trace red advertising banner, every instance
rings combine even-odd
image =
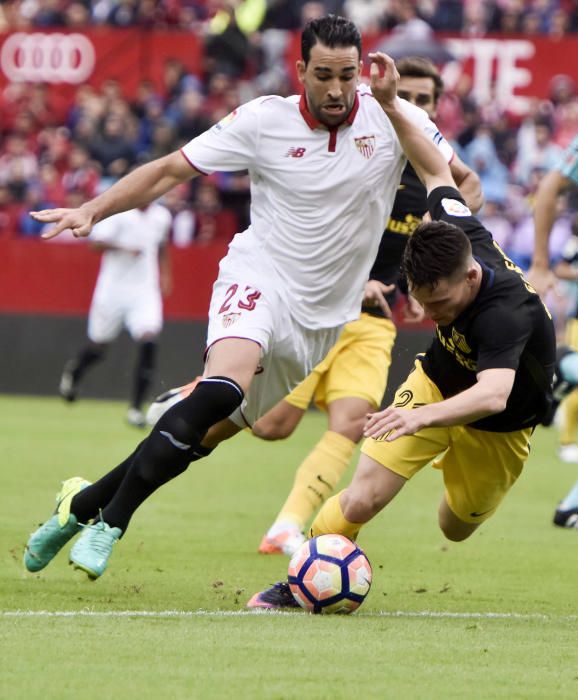
[[[548,98],[550,81],[555,74],[566,74],[573,78],[578,86],[578,37],[572,36],[557,40],[546,37],[503,36],[488,36],[476,38],[443,35],[436,38],[428,47],[434,61],[437,55],[445,54],[444,58],[451,58],[440,68],[446,89],[452,90],[466,74],[471,82],[471,94],[482,105],[492,101],[513,113],[521,115],[527,112],[532,98]],[[388,51],[388,34],[364,37],[364,59],[369,52],[379,50]],[[295,34],[287,52],[287,67],[291,76],[295,76],[295,63],[300,57],[300,37]],[[416,54],[423,48],[416,46]],[[295,91],[300,89],[295,80]],[[410,46],[406,55],[412,54]]]
[[[201,41],[193,34],[185,32],[149,31],[134,29],[120,29],[99,28],[81,32],[47,31],[16,32],[0,34],[0,90],[11,82],[31,82],[46,83],[65,96],[72,96],[78,86],[86,83],[98,87],[107,79],[115,79],[122,85],[124,94],[128,97],[133,97],[139,84],[144,79],[152,80],[157,88],[161,88],[164,65],[168,59],[179,59],[190,73],[201,74],[203,49]]]
[[[91,250],[85,241],[72,244],[55,243],[37,240],[0,241],[0,313],[84,316],[88,311],[98,272],[100,255]],[[184,249],[171,249],[171,258],[173,273],[173,291],[165,303],[165,314],[168,319],[177,320],[189,319],[206,320],[213,283],[218,273],[218,263],[227,251],[227,244],[213,244],[206,246],[194,246]]]
[[[128,97],[133,96],[141,79],[150,79],[160,89],[165,61],[172,58],[180,60],[189,72],[200,75],[202,69],[203,43],[196,35],[181,31],[98,28],[81,32],[49,31],[20,32],[0,34],[0,90],[10,82],[43,82],[53,86],[62,95],[72,97],[76,88],[83,83],[99,86],[104,80],[112,78],[119,81]],[[578,81],[578,37],[572,36],[557,40],[546,37],[503,36],[499,35],[476,38],[457,36],[438,36],[431,44],[453,59],[443,65],[442,74],[448,90],[453,88],[465,75],[469,76],[473,96],[481,105],[493,100],[515,114],[524,114],[528,109],[530,98],[547,98],[551,79],[555,74],[565,73]],[[286,53],[287,69],[291,77],[295,77],[295,62],[300,58],[300,36],[295,32]],[[364,52],[381,49],[388,50],[388,34],[364,37]],[[294,87],[297,92],[300,87],[295,80]]]

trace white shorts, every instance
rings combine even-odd
[[[128,297],[118,290],[115,294],[103,294],[95,295],[91,304],[88,320],[88,338],[95,343],[108,343],[116,339],[124,326],[136,342],[146,335],[156,336],[161,332],[163,323],[162,300],[160,294],[150,292]]]
[[[208,353],[213,343],[225,338],[243,338],[253,340],[261,346],[261,358],[260,365],[242,404],[229,418],[240,427],[250,426],[301,382],[324,357],[337,339],[343,327],[313,330],[303,327],[293,318],[283,297],[274,287],[273,283],[260,271],[255,271],[255,265],[246,265],[245,256],[229,255],[221,261],[219,276],[213,287],[209,315],[207,345]]]

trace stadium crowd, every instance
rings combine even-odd
[[[428,37],[434,31],[449,31],[481,36],[493,32],[557,35],[578,31],[578,2],[567,0],[499,0],[494,2],[441,0],[328,0],[324,2],[247,0],[99,0],[90,3],[77,0],[12,0],[0,5],[0,29],[8,30],[55,27],[76,28],[100,24],[118,27],[171,28],[192,30],[203,37],[205,59],[199,75],[190,74],[178,59],[166,59],[161,90],[143,80],[134,99],[127,99],[117,81],[108,80],[98,88],[80,85],[71,105],[45,84],[10,83],[0,95],[0,109],[3,115],[0,137],[0,237],[38,236],[43,226],[28,216],[30,210],[62,206],[74,207],[104,189],[135,166],[171,152],[224,117],[239,104],[260,94],[293,92],[283,57],[289,31],[300,28],[307,19],[330,12],[348,15],[367,33],[391,30],[393,36]],[[522,119],[494,101],[479,105],[472,97],[468,76],[440,98],[437,123],[465,162],[481,176],[486,203],[481,216],[507,253],[526,270],[533,247],[532,198],[541,176],[553,166],[578,129],[578,94],[574,78],[562,73],[551,77],[549,99],[534,101],[530,112]],[[249,182],[246,173],[213,175],[175,189],[163,200],[173,214],[172,241],[177,247],[229,239],[248,222]],[[556,259],[573,230],[575,203],[561,197],[560,214],[552,240],[552,256]]]

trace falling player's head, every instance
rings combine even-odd
[[[420,224],[408,240],[403,259],[403,268],[407,278],[410,293],[423,307],[427,317],[443,326],[449,324],[470,305],[478,291],[481,278],[481,269],[472,256],[472,249],[469,239],[463,231],[458,227],[443,221],[435,221]]]
[[[301,41],[302,57],[297,63],[298,77],[304,88],[309,111],[318,121],[329,127],[337,126],[347,119],[355,102],[356,90],[362,66],[360,58],[361,54],[361,36],[355,25],[347,19],[333,15],[328,15],[311,21],[303,29]]]
[[[409,56],[396,61],[396,66],[400,76],[397,91],[398,96],[424,109],[430,118],[435,118],[438,100],[443,91],[443,81],[435,65],[427,59],[419,56]]]

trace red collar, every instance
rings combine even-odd
[[[309,111],[305,94],[303,91],[300,98],[299,107],[300,113],[307,124],[312,130],[319,127],[325,128],[333,131],[336,127],[328,127],[317,120]],[[343,124],[351,125],[353,122],[359,108],[359,98],[357,92],[356,94],[353,106],[347,118],[339,126]]]

